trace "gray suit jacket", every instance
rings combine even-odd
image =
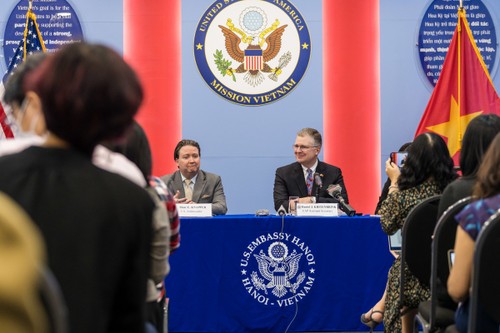
[[[227,207],[221,177],[215,174],[200,170],[196,179],[196,182],[193,190],[192,201],[198,203],[212,203],[212,215],[224,215],[227,211]],[[177,171],[171,174],[162,176],[161,178],[167,186],[174,194],[178,191],[180,192],[180,198],[184,198],[185,196],[184,188],[180,171]]]

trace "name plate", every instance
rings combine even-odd
[[[178,213],[180,217],[211,217],[212,215],[212,204],[210,203],[204,203],[202,204],[176,204],[176,206]]]
[[[297,216],[338,216],[338,203],[297,203]]]

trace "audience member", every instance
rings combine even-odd
[[[148,184],[147,189],[156,204],[156,208],[153,220],[153,236],[150,253],[151,265],[146,300],[147,304],[146,309],[146,321],[158,332],[163,332],[164,323],[165,291],[163,282],[170,269],[168,261],[169,252],[178,248],[179,228],[179,222],[173,196],[168,194],[165,184],[157,177],[152,176],[152,155],[148,139],[142,127],[135,121],[133,128],[127,135],[125,142],[110,147],[112,150],[120,152],[131,161],[135,163],[141,171]],[[174,232],[170,232],[172,227]],[[172,250],[172,242],[174,243]]]
[[[375,214],[379,216],[379,211],[381,207],[382,203],[387,197],[391,183],[391,182],[390,178],[387,178],[386,182],[385,182],[375,210]],[[411,142],[408,142],[404,144],[399,148],[398,152],[406,152],[408,148],[411,144]]]
[[[35,92],[30,91],[25,94],[23,86],[26,77],[40,65],[47,56],[47,53],[38,52],[28,56],[24,62],[18,66],[9,78],[5,86],[4,101],[12,110],[13,125],[17,128],[16,137],[12,139],[0,140],[0,156],[6,155],[19,152],[33,145],[42,145],[47,134],[47,130],[39,96]],[[122,155],[113,152],[101,145],[97,145],[93,153],[92,159],[94,164],[104,169],[121,175],[136,183],[141,186],[147,185],[139,169]]]
[[[423,133],[417,137],[408,149],[408,156],[400,170],[389,158],[386,162],[386,172],[391,181],[388,197],[382,204],[380,211],[382,229],[390,236],[402,227],[405,220],[412,208],[424,199],[440,194],[449,183],[457,177],[453,169],[453,163],[444,140],[438,135],[433,133]],[[404,274],[408,293],[405,297],[405,303],[400,308],[399,281],[401,273],[401,260],[398,256],[389,270],[386,291],[377,305],[385,304],[379,308],[375,306],[371,311],[379,311],[383,316],[384,332],[411,332],[415,311],[419,303],[429,298],[430,292],[428,288],[421,285],[417,278],[411,273],[406,264]],[[369,311],[364,317],[371,326],[378,324],[380,318],[374,318]]]
[[[481,115],[473,119],[468,125],[462,140],[462,146],[460,156],[460,166],[462,173],[462,177],[454,181],[447,186],[444,191],[441,198],[438,211],[438,216],[442,215],[446,209],[461,199],[472,195],[472,190],[480,164],[486,151],[497,134],[500,133],[500,117],[493,114]],[[439,307],[455,310],[457,305],[448,294],[446,286],[446,281],[441,281],[438,277],[436,292],[437,301]],[[444,322],[442,319],[437,322]]]
[[[339,202],[330,195],[327,190],[328,186],[337,184],[341,186],[341,194],[347,204],[348,202],[348,197],[342,174],[341,169],[335,166],[319,161],[318,156],[321,150],[322,144],[322,138],[320,133],[316,129],[310,128],[304,128],[298,132],[293,146],[296,162],[276,169],[273,194],[274,200],[274,206],[277,211],[282,206],[288,210],[290,196],[299,196],[298,203],[334,203]],[[321,190],[315,181],[315,175],[319,176],[323,182]]]
[[[74,43],[63,47],[43,61],[41,65],[26,78],[23,87],[27,100],[22,104],[41,103],[48,133],[42,146],[32,146],[21,152],[0,158],[0,190],[5,192],[21,205],[40,228],[47,247],[49,266],[59,282],[68,307],[70,331],[78,333],[120,331],[143,332],[147,274],[149,267],[148,253],[150,245],[151,225],[154,203],[144,189],[121,177],[96,167],[91,163],[91,155],[98,142],[121,137],[130,126],[142,100],[143,91],[136,75],[117,53],[104,46],[81,43]]]
[[[500,131],[500,117],[494,114],[484,114],[476,117],[469,123],[463,137],[460,155],[460,165],[462,177],[449,184],[444,191],[439,205],[438,216],[441,216],[448,207],[461,199],[471,195],[473,185],[476,179],[476,175],[482,160],[484,154],[495,137]]]
[[[212,203],[212,215],[224,215],[227,211],[226,199],[224,193],[221,177],[217,175],[200,169],[201,149],[197,141],[191,140],[181,140],[174,149],[174,158],[179,170],[171,174],[160,177],[174,194],[175,202],[183,204]]]
[[[32,145],[39,145],[43,143],[46,132],[45,120],[41,111],[41,105],[38,96],[33,96],[34,92],[29,92],[25,94],[23,87],[25,77],[39,66],[47,58],[47,53],[39,52],[26,57],[26,60],[15,69],[6,82],[3,100],[7,106],[8,119],[11,121],[11,126],[16,133],[15,139],[10,139],[0,140],[0,156],[12,153],[18,152]]]
[[[450,295],[456,302],[460,302],[455,317],[456,327],[460,333],[467,333],[469,313],[469,294],[475,242],[481,230],[488,218],[500,209],[500,135],[497,134],[484,156],[483,161],[478,171],[473,189],[473,197],[478,200],[466,206],[456,217],[459,225],[457,229],[454,251],[455,251],[455,260],[448,279],[448,291]],[[486,312],[481,309],[481,304],[479,304],[477,332],[499,332],[499,326]]]

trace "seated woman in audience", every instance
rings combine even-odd
[[[18,153],[0,157],[0,189],[12,197],[30,216],[40,229],[47,247],[48,263],[60,285],[68,308],[69,332],[78,333],[119,331],[124,332],[144,332],[144,312],[151,232],[154,203],[144,189],[122,177],[99,168],[92,164],[91,156],[98,142],[120,138],[130,127],[143,98],[142,88],[136,75],[119,54],[104,46],[76,42],[63,47],[46,58],[39,67],[26,77],[23,87],[26,98],[17,112],[22,114],[31,103],[40,103],[48,133],[42,146],[32,146]]]
[[[389,190],[389,186],[391,185],[391,181],[389,176],[384,184],[384,185],[375,210],[375,215],[379,215],[379,213],[381,206],[383,202],[387,197]],[[411,142],[408,142],[404,144],[399,148],[398,152],[406,152],[409,147],[411,144]]]
[[[438,211],[438,216],[440,216],[452,205],[461,199],[471,196],[473,187],[480,164],[486,151],[497,134],[500,133],[500,117],[494,114],[479,115],[471,121],[468,126],[463,137],[460,155],[460,165],[462,176],[448,185],[444,191],[441,198]],[[446,285],[446,281],[437,280],[437,294],[438,306],[441,307],[455,310],[457,305],[450,297],[447,292]]]
[[[361,322],[371,328],[371,331],[382,322],[385,306],[385,300],[386,292],[384,289],[384,293],[382,297],[373,307],[371,310],[361,315]],[[382,204],[386,199],[389,192],[389,188],[391,184],[391,179],[388,177],[384,185],[375,210],[375,214],[379,216]],[[398,152],[406,152],[411,144],[411,142],[406,142],[399,148]]]
[[[467,332],[469,312],[469,291],[471,283],[471,276],[475,242],[481,229],[490,216],[500,210],[500,135],[497,135],[491,144],[477,173],[477,180],[473,189],[473,197],[479,199],[464,208],[456,217],[459,224],[457,230],[454,251],[455,249],[455,260],[448,281],[448,292],[455,301],[460,303],[455,316],[456,326],[459,332],[463,333]],[[478,315],[478,325],[477,332],[499,332],[499,326],[480,308]]]
[[[497,134],[500,132],[500,117],[494,114],[484,114],[476,117],[469,123],[463,137],[460,155],[460,165],[462,177],[449,184],[444,191],[439,204],[438,216],[441,216],[448,207],[460,200],[471,195],[476,176],[478,170],[484,154]]]
[[[427,198],[440,194],[449,183],[457,177],[453,169],[453,163],[444,140],[438,135],[433,133],[425,133],[418,136],[408,149],[408,155],[401,170],[388,159],[386,163],[386,172],[391,181],[388,197],[382,204],[380,211],[382,228],[387,234],[391,235],[401,228],[407,216],[413,207]],[[415,314],[415,310],[420,302],[429,298],[430,294],[429,289],[421,285],[405,265],[405,273],[408,293],[405,297],[404,309],[400,309],[399,298],[399,284],[401,265],[400,256],[394,262],[389,271],[386,289],[382,298],[376,305],[384,304],[383,308],[374,307],[368,314],[376,326],[378,320],[371,314],[380,311],[379,315],[383,315],[383,319],[385,332],[410,332]]]

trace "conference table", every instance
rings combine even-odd
[[[181,247],[170,256],[171,272],[165,281],[169,303],[169,332],[280,332],[367,331],[367,327],[360,323],[360,314],[370,309],[383,293],[389,268],[393,260],[388,248],[388,239],[381,229],[379,216],[333,217],[260,216],[250,215],[227,215],[204,218],[181,218]]]

